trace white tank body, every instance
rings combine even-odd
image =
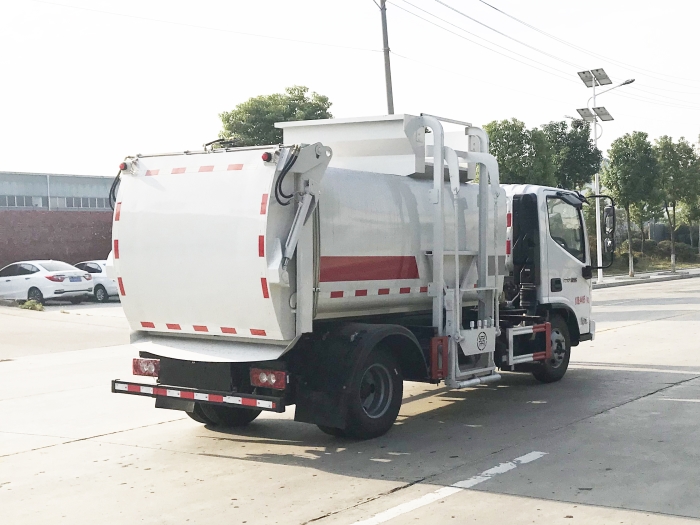
[[[429,192],[432,187],[432,179],[364,172],[328,167],[321,183],[320,214],[320,276],[317,318],[428,310],[432,307],[427,284],[432,280],[431,271],[434,205],[429,202]],[[460,258],[462,286],[468,289],[477,286],[476,255],[478,248],[478,184],[462,184],[458,198],[459,212],[459,252],[465,252]],[[490,252],[490,286],[501,287],[505,268],[505,245],[506,201],[502,192],[498,206],[497,249],[495,254]],[[450,191],[445,191],[446,250],[454,250],[454,202]],[[454,254],[445,255],[445,275],[448,286],[454,286]],[[465,302],[476,301],[476,292],[464,294]],[[494,223],[490,220],[489,239],[493,239]],[[489,206],[493,218],[493,200]],[[498,282],[493,282],[494,274],[498,274]]]
[[[137,158],[122,175],[113,224],[114,275],[118,278],[124,311],[133,331],[257,344],[256,358],[271,359],[280,352],[271,345],[290,345],[297,335],[295,266],[290,264],[291,282],[286,286],[279,278],[280,246],[284,246],[294,219],[294,206],[280,206],[273,195],[278,163],[261,161],[261,152],[276,152],[275,147],[214,153],[178,154]],[[314,319],[347,318],[367,315],[430,310],[431,259],[434,211],[428,195],[433,183],[422,174],[418,177],[327,167],[321,179],[318,202],[315,298]],[[462,288],[475,288],[477,280],[476,257],[478,246],[478,184],[462,184],[459,194],[459,245]],[[501,288],[505,266],[506,240],[506,197],[501,191],[497,206],[498,220],[493,221],[494,198],[489,198],[489,276],[487,286]],[[452,195],[446,183],[444,195],[445,225],[445,282],[452,288],[454,279],[454,212]],[[250,359],[249,349],[239,356],[227,350],[220,359]],[[476,292],[464,294],[465,303],[476,301]],[[201,349],[213,359],[212,349]]]

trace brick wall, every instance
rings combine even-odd
[[[110,251],[112,214],[104,211],[51,211],[29,210],[0,210],[0,268],[19,260],[46,259],[60,260],[73,264],[84,260],[99,259],[106,259]]]

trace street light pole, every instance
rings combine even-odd
[[[587,87],[592,87],[593,91],[593,95],[588,101],[587,108],[577,110],[581,116],[585,120],[592,123],[593,136],[595,149],[597,149],[598,131],[598,117],[605,121],[613,120],[612,116],[608,113],[606,109],[601,107],[597,107],[596,100],[596,85],[609,85],[613,83],[603,69],[595,69],[577,73]],[[602,231],[600,215],[600,199],[596,198],[596,244],[598,275],[597,283],[602,283],[604,279],[602,265]],[[594,181],[594,190],[596,195],[600,195],[600,164],[596,171]],[[631,84],[635,79],[630,79],[599,93],[601,94],[625,85]],[[593,101],[593,112],[590,106],[591,100]]]
[[[385,0],[380,0],[379,6],[381,14],[383,39],[383,47],[385,71],[386,90],[388,114],[394,114],[393,92],[392,83],[390,61],[390,51],[388,41],[386,10]]]

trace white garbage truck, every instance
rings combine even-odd
[[[541,382],[559,381],[567,370],[572,346],[594,339],[595,325],[591,315],[591,258],[582,209],[589,199],[574,191],[529,185],[501,185],[485,131],[468,123],[429,115],[404,115],[278,123],[285,136],[281,145],[236,148],[222,141],[197,151],[126,157],[114,188],[113,246],[109,269],[118,282],[123,309],[132,330],[132,376],[112,381],[112,392],[155,398],[155,407],[185,411],[194,421],[215,426],[240,426],[251,422],[263,411],[281,412],[295,404],[294,420],[315,424],[327,434],[365,439],[388,432],[400,411],[404,380],[446,385],[457,390],[500,380],[499,370],[530,372]],[[605,239],[613,239],[614,207],[605,207]]]

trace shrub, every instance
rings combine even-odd
[[[687,244],[679,242],[675,242],[676,260],[682,262],[693,262],[697,260],[697,253],[696,249]],[[665,240],[658,243],[657,249],[659,256],[670,257],[671,253],[671,241]]]
[[[649,240],[644,240],[644,255],[655,255],[657,252],[657,242]],[[633,239],[632,244],[633,252],[642,252],[642,243],[641,239]],[[620,244],[620,250],[624,252],[629,252],[628,245],[629,245],[627,239]]]

